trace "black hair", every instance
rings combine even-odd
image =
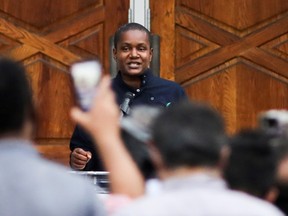
[[[132,30],[137,30],[145,32],[147,34],[150,46],[151,46],[151,34],[149,30],[142,25],[138,23],[128,23],[122,26],[115,32],[114,37],[114,48],[117,48],[117,45],[121,37],[122,33]]]
[[[216,166],[220,159],[220,153],[223,146],[226,142],[226,136],[224,122],[221,116],[213,109],[206,104],[194,103],[187,100],[183,100],[167,109],[156,118],[152,127],[153,135],[153,139],[155,146],[159,151],[166,167],[169,168],[176,168],[182,166],[188,166],[192,167],[197,166]]]
[[[35,124],[35,113],[34,106],[32,98],[32,93],[30,85],[26,75],[25,69],[21,64],[10,59],[4,58],[0,58],[0,116],[0,136],[6,133],[17,132],[21,131],[22,127],[23,127],[26,120],[30,120]]]
[[[260,198],[265,198],[265,196],[275,183],[276,172],[277,164],[277,155],[275,149],[271,144],[271,140],[268,135],[258,130],[247,129],[239,132],[231,137],[230,146],[231,150],[229,158],[227,165],[224,170],[224,176],[230,188],[246,192]]]
[[[141,141],[126,131],[127,130],[122,129],[121,131],[121,135],[124,142],[125,146],[136,164],[141,172],[141,173],[145,180],[152,179],[150,178],[155,178],[156,175],[155,168],[152,162],[151,158],[149,154],[147,145],[145,142]]]
[[[288,172],[288,170],[284,171],[286,170],[279,169],[277,170],[276,179],[276,186],[278,190],[279,193],[274,203],[277,207],[285,213],[285,215],[288,215],[288,204],[287,206],[288,200],[288,181],[285,177],[282,172]],[[278,167],[282,166],[283,163],[287,163],[288,159],[288,140],[287,133],[283,133],[285,134],[278,134],[278,136],[274,136],[272,139],[272,143],[274,148],[276,149],[278,160]]]

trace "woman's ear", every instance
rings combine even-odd
[[[116,62],[117,58],[116,55],[117,53],[117,51],[114,47],[113,49],[113,58]]]

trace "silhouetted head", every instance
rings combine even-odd
[[[148,150],[148,142],[150,142],[152,138],[151,132],[151,126],[156,116],[163,110],[159,107],[155,107],[147,105],[139,105],[132,108],[131,115],[125,117],[121,119],[121,135],[127,149],[140,170],[143,176],[146,180],[152,178],[156,177],[155,169]]]
[[[193,103],[189,101],[184,100],[170,107],[160,114],[155,120],[152,128],[154,145],[160,154],[165,167],[171,169],[181,167],[199,167],[206,166],[213,167],[217,166],[220,160],[222,147],[227,143],[224,122],[221,116],[212,108],[204,104]]]
[[[28,81],[26,75],[24,67],[21,64],[9,59],[0,58],[0,120],[0,136],[4,136],[7,134],[12,134],[21,132],[27,121],[34,124],[35,120],[35,112],[32,97],[31,89]]]
[[[246,192],[260,198],[265,199],[269,192],[275,184],[276,171],[278,162],[276,150],[272,145],[271,141],[271,137],[262,131],[248,129],[250,130],[243,130],[236,134],[231,138],[230,145],[231,150],[227,165],[225,169],[224,174],[226,180],[230,188]]]

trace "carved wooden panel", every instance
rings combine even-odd
[[[7,1],[0,1],[0,55],[5,56],[9,56],[19,61],[23,62],[30,78],[39,117],[38,122],[38,130],[36,140],[36,146],[41,153],[46,157],[58,162],[68,165],[69,157],[69,140],[74,128],[74,123],[70,120],[69,112],[74,103],[74,99],[71,92],[72,88],[69,76],[69,67],[72,62],[80,59],[93,57],[101,60],[107,73],[109,69],[109,39],[117,28],[128,21],[128,14],[129,0],[84,0],[36,0],[11,0]]]
[[[151,22],[151,32],[160,36],[160,76],[170,80],[174,80],[174,71],[175,65],[174,61],[175,39],[175,14],[174,10],[175,6],[175,0],[167,0],[163,1],[155,0],[150,0]]]
[[[204,101],[211,104],[219,110],[226,119],[228,132],[234,132],[244,127],[256,127],[256,116],[260,111],[275,108],[288,108],[288,34],[288,0],[252,0],[233,1],[217,0],[213,1],[207,0],[196,1],[178,0],[175,4],[175,80],[183,85],[191,99]]]

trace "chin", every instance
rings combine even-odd
[[[144,70],[140,70],[138,68],[137,70],[133,69],[131,70],[130,68],[128,71],[127,69],[127,74],[132,75],[130,76],[135,76],[140,75],[144,73]]]

